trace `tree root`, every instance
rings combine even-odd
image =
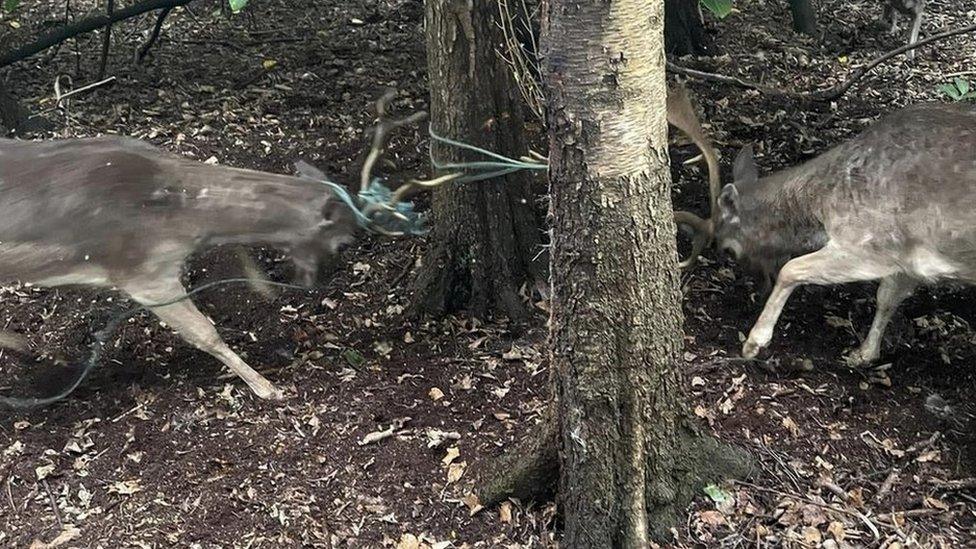
[[[650,536],[658,541],[671,538],[671,527],[682,522],[688,506],[705,486],[731,479],[747,479],[754,471],[753,459],[746,451],[726,444],[700,431],[690,419],[681,422],[672,440],[664,443],[661,449],[648,449],[646,501]],[[487,507],[499,504],[508,498],[516,498],[526,501],[550,501],[556,492],[559,475],[558,440],[556,425],[551,413],[522,442],[519,447],[508,452],[487,467],[476,492],[482,505]]]

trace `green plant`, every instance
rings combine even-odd
[[[20,0],[3,0],[0,3],[0,11],[7,13],[14,11],[20,4]]]
[[[713,14],[720,19],[724,18],[731,13],[733,0],[700,0],[701,5]]]
[[[938,86],[937,90],[945,94],[954,101],[961,101],[976,98],[976,90],[973,90],[969,82],[956,76],[951,83],[943,84]]]
[[[248,0],[229,0],[229,5],[232,11],[236,13],[240,12],[248,4]]]

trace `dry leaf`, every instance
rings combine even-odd
[[[783,427],[789,431],[793,437],[799,437],[801,432],[798,426],[792,418],[788,416],[783,418],[782,423]]]
[[[49,464],[35,468],[35,473],[38,480],[43,480],[49,476],[55,469],[55,464]]]
[[[72,541],[80,536],[80,530],[70,524],[65,524],[60,534],[50,542],[46,543],[36,539],[29,547],[29,549],[54,549]]]
[[[477,495],[473,493],[469,493],[462,498],[462,502],[468,507],[469,511],[469,516],[473,516],[482,510],[483,508]]]
[[[456,463],[451,463],[449,466],[447,476],[447,483],[450,484],[458,481],[462,476],[465,470],[466,466],[466,462],[458,462]]]
[[[843,524],[837,521],[834,521],[829,524],[827,528],[828,533],[837,541],[840,542],[844,541],[846,535],[846,531]]]
[[[511,523],[512,519],[512,507],[510,502],[506,501],[501,504],[499,508],[499,519],[501,522],[506,524]]]
[[[395,549],[420,549],[421,545],[420,541],[415,535],[407,533],[403,533]]]
[[[714,510],[707,510],[699,513],[699,519],[704,523],[712,527],[720,526],[725,524],[726,520],[724,516],[721,512]]]
[[[143,490],[138,479],[131,480],[116,482],[109,486],[109,492],[113,493],[117,493],[121,495],[131,495]]]
[[[916,459],[916,461],[921,463],[932,462],[941,462],[941,454],[939,450],[930,450],[919,455]]]
[[[429,396],[432,400],[437,401],[441,399],[445,396],[441,389],[436,387],[432,387],[429,392]]]
[[[450,447],[447,451],[445,456],[441,460],[445,466],[450,466],[453,461],[459,457],[460,453],[458,447]]]
[[[694,387],[706,386],[706,382],[702,377],[696,376],[692,378],[691,385]]]
[[[923,501],[924,506],[930,508],[937,509],[945,511],[949,510],[949,505],[935,497],[925,497]]]
[[[360,440],[358,444],[361,446],[380,441],[393,436],[394,432],[394,428],[391,426],[388,430],[372,432],[364,436],[362,440]]]
[[[804,527],[803,532],[803,537],[804,541],[815,546],[820,544],[822,540],[822,536],[820,532],[815,528],[811,527]]]

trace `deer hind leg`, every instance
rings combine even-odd
[[[185,290],[177,278],[172,279],[137,282],[131,281],[121,287],[135,300],[142,305],[153,305],[159,303],[167,303],[180,298],[185,298],[178,302],[168,305],[151,309],[155,315],[179,333],[185,341],[218,359],[245,382],[258,397],[271,400],[281,400],[284,394],[276,388],[264,377],[253,369],[231,349],[227,346],[211,323],[186,296]]]
[[[900,304],[913,293],[918,286],[918,281],[910,277],[900,274],[895,274],[882,280],[877,291],[877,310],[867,337],[859,348],[848,356],[847,360],[850,365],[855,366],[867,365],[879,359],[883,334],[892,317]]]
[[[795,258],[786,263],[779,273],[774,287],[759,318],[751,330],[747,340],[743,346],[742,353],[745,358],[754,358],[770,342],[775,325],[791,293],[801,284],[814,284],[823,285],[872,280],[889,276],[896,271],[893,266],[872,261],[862,255],[851,253],[837,246],[829,245],[815,252]]]

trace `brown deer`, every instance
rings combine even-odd
[[[880,279],[877,310],[865,342],[847,358],[854,365],[878,360],[883,333],[898,305],[920,285],[947,282],[976,283],[976,108],[961,104],[919,104],[887,115],[850,140],[798,166],[760,178],[750,146],[744,147],[734,160],[733,182],[722,187],[710,220],[697,219],[691,224],[703,242],[715,238],[720,248],[768,273],[776,273],[776,282],[760,316],[743,346],[742,355],[752,359],[770,342],[775,325],[791,292],[802,284],[833,284]]]
[[[0,282],[20,281],[45,286],[79,285],[119,289],[140,304],[174,303],[151,310],[190,344],[214,356],[245,382],[258,397],[278,400],[283,394],[225,344],[210,321],[187,299],[172,302],[187,294],[179,278],[187,257],[201,248],[223,244],[261,244],[286,249],[295,264],[297,282],[308,287],[315,281],[320,262],[352,240],[358,223],[351,210],[322,181],[321,173],[303,162],[297,177],[207,164],[180,157],[133,138],[102,137],[35,142],[0,140]],[[375,133],[373,152],[363,169],[363,180],[367,180],[390,130],[417,120],[423,112],[401,121],[381,121]],[[377,104],[382,120],[389,94]]]

